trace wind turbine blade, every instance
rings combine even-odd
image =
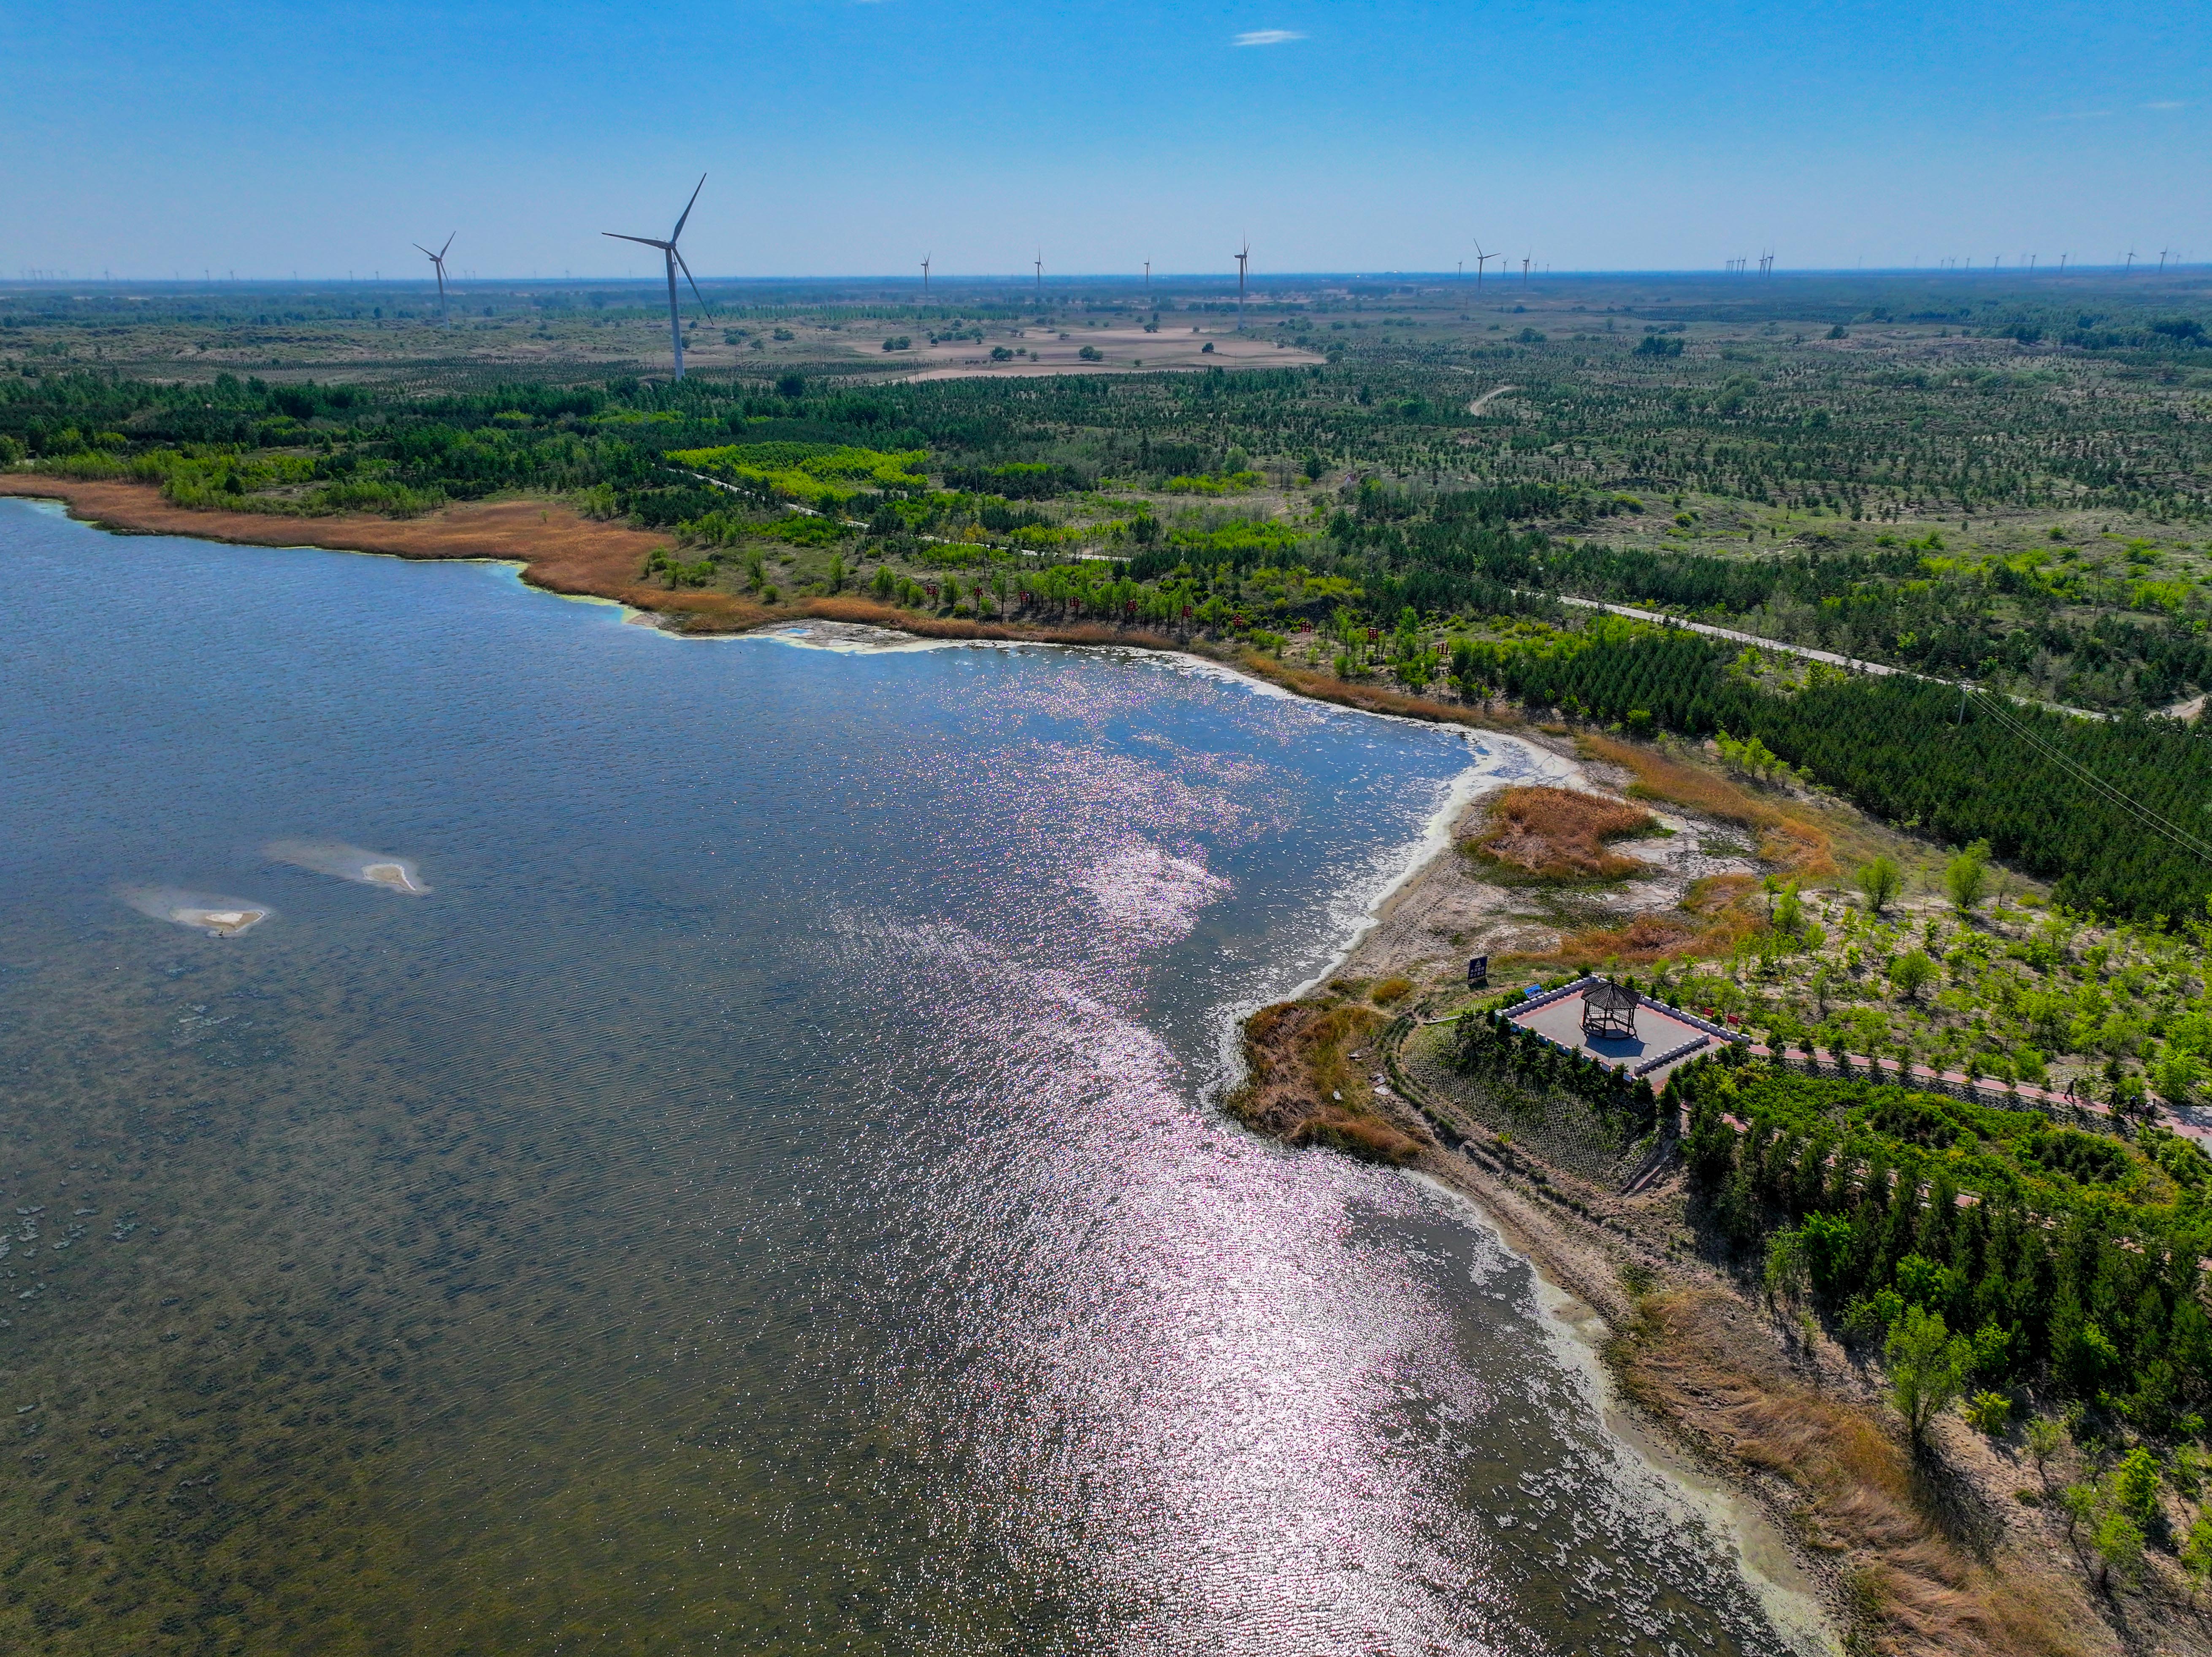
[[[623,234],[620,233],[602,233],[603,236],[628,240],[667,251],[672,244],[657,240]]]
[[[457,235],[457,232],[449,234],[447,243],[441,249],[438,257],[441,259],[449,249],[452,242]]]
[[[429,250],[419,244],[410,244],[416,246],[418,251],[423,252],[434,263],[440,258],[439,254],[432,253]]]
[[[686,207],[678,222],[670,239],[671,246],[678,239],[698,195],[702,188],[706,174],[702,173],[701,179]]]
[[[693,288],[695,294],[709,319],[713,319],[713,314],[696,282],[680,253],[672,246],[670,251],[678,265],[682,268],[688,281]]]

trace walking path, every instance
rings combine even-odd
[[[1966,1092],[1999,1103],[2011,1097],[2106,1117],[2112,1115],[2109,1106],[2066,1090],[2055,1090],[2020,1083],[2010,1086],[1993,1077],[1974,1077],[1960,1071],[1940,1071],[1919,1063],[1906,1066],[1895,1059],[1876,1059],[1814,1049],[1810,1054],[1818,1063],[1848,1072],[1855,1071],[1880,1075],[1881,1078],[1928,1084],[1945,1092]],[[2146,1096],[2154,1114],[2177,1133],[2212,1145],[2212,1112],[2201,1108],[2174,1104],[2154,1096]],[[1745,1049],[1753,1055],[1802,1063],[1808,1050],[1801,1048],[1776,1050],[1763,1043],[1752,1043]]]
[[[2104,720],[2111,716],[2096,712],[2008,693],[1991,693],[1983,687],[1813,647],[1788,643],[1758,635],[1633,607],[1563,595],[1529,594],[1524,596],[1552,596],[1563,604],[1613,614],[1660,625],[1682,628],[1712,637],[1785,653],[1840,668],[1877,676],[1900,676],[1961,689],[2002,695],[2010,701],[2079,718]]]

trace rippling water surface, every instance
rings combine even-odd
[[[1456,1201],[1406,1177],[1261,1144],[1208,1104],[1233,1015],[1319,971],[1472,760],[1462,737],[1318,708],[1155,658],[979,647],[848,654],[764,641],[682,642],[524,588],[505,570],[106,536],[23,502],[0,507],[0,1419],[19,1437],[0,1487],[0,1643],[21,1651],[1647,1653],[1781,1650],[1721,1539],[1603,1427],[1593,1382],[1523,1267]]]

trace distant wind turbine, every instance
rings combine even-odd
[[[921,264],[922,276],[922,290],[925,301],[928,294],[929,275],[931,262],[931,255],[926,254]]]
[[[667,240],[604,232],[605,236],[653,246],[664,252],[671,317],[673,379],[679,381],[684,376],[682,330],[675,279],[676,270],[681,266],[701,305],[711,319],[712,312],[678,249],[678,241],[704,183],[704,173]]]
[[[1249,258],[1249,240],[1239,252],[1234,256],[1239,266],[1238,313],[1241,319],[1244,311],[1246,288],[1246,275]]]
[[[2131,274],[2132,261],[2137,254],[2131,248],[2124,254],[2124,276]]]
[[[2161,250],[2159,256],[2159,274],[2162,275],[2164,267],[2168,258],[2174,257],[2171,250]]]
[[[1150,284],[1150,266],[1152,262],[1148,259],[1144,262],[1144,279],[1146,289],[1149,293]]]
[[[441,321],[450,326],[450,319],[447,312],[445,256],[457,233],[449,234],[447,240],[437,252],[434,252],[419,244],[414,244],[433,264],[436,276],[440,299]]]
[[[1036,292],[1041,301],[1042,298],[1042,263],[1040,248],[1034,261],[1036,273]]]
[[[1484,270],[1489,259],[1499,256],[1484,252],[1478,239],[1474,242],[1478,256],[1478,288],[1482,286]]]

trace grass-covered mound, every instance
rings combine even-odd
[[[1520,786],[1505,789],[1492,801],[1487,828],[1468,844],[1473,853],[1518,875],[1544,880],[1614,880],[1647,871],[1647,865],[1610,850],[1612,841],[1653,831],[1656,824],[1650,814],[1635,807],[1581,792],[1548,786]]]

